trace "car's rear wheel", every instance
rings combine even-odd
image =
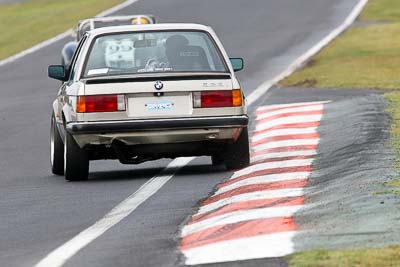
[[[87,151],[79,147],[72,135],[67,132],[66,131],[66,135],[64,145],[64,173],[66,180],[73,181],[80,181],[88,179],[89,169],[89,159]]]
[[[64,145],[61,138],[56,122],[54,114],[53,113],[51,120],[50,141],[50,153],[51,169],[53,174],[59,175],[63,175],[64,173]]]
[[[242,129],[242,131],[237,140],[233,143],[226,146],[224,152],[224,159],[225,165],[228,170],[235,170],[243,168],[248,166],[250,162],[249,142],[248,135],[248,131],[247,127]]]
[[[215,154],[211,156],[212,164],[212,165],[217,166],[223,164],[224,164],[225,160],[224,162],[224,158],[223,155],[219,154]]]

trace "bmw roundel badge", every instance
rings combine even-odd
[[[163,83],[160,81],[156,81],[154,85],[155,89],[157,90],[161,90],[163,87]]]

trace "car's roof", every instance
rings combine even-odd
[[[90,34],[93,36],[112,33],[117,32],[121,32],[144,31],[154,31],[161,30],[159,31],[168,30],[193,30],[210,31],[210,27],[205,25],[188,23],[161,23],[159,24],[155,24],[133,25],[128,25],[120,26],[106,27],[95,29],[90,31]]]

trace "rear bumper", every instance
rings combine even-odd
[[[67,123],[66,128],[67,131],[72,134],[102,134],[123,133],[143,131],[173,130],[192,129],[202,129],[225,128],[242,128],[247,126],[249,120],[247,115],[241,115],[239,116],[225,116],[211,117],[189,118],[159,119],[133,120],[125,121],[113,121],[91,122],[73,122]]]

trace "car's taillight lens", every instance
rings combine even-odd
[[[193,106],[196,108],[204,108],[225,107],[237,107],[242,106],[243,102],[242,101],[242,94],[240,89],[233,90],[221,90],[211,91],[193,92]]]
[[[124,95],[94,95],[92,96],[79,96],[77,99],[77,113],[84,113],[103,112],[107,112],[126,111],[126,106],[125,99]]]

